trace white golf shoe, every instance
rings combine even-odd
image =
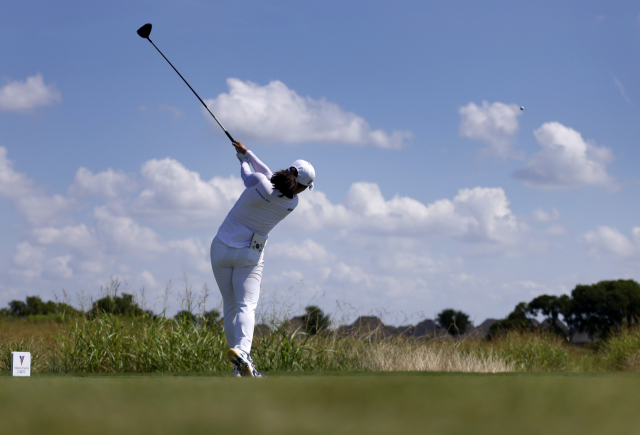
[[[227,357],[231,363],[235,365],[234,373],[238,372],[241,377],[252,377],[259,378],[267,376],[257,371],[250,356],[244,352],[238,349],[232,348],[227,352]]]

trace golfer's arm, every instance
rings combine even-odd
[[[260,181],[258,176],[256,174],[252,173],[251,168],[248,161],[244,160],[241,164],[241,177],[244,183],[245,187],[251,187],[256,185]]]
[[[255,171],[264,175],[270,180],[273,174],[267,166],[258,159],[252,151],[248,150],[245,154],[249,160]]]

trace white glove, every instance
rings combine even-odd
[[[248,157],[244,154],[238,152],[237,154],[236,152],[236,156],[240,162],[241,163],[245,162],[246,160],[248,163]]]

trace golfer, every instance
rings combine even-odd
[[[304,160],[296,160],[288,169],[279,171],[274,174],[243,143],[235,141],[233,145],[236,149],[241,165],[241,176],[246,188],[238,199],[220,227],[211,245],[211,262],[214,275],[223,298],[223,312],[226,339],[230,348],[226,356],[234,365],[233,376],[262,377],[266,376],[257,371],[250,356],[255,320],[255,313],[260,293],[260,286],[263,267],[264,248],[271,230],[294,210],[298,203],[298,195],[308,187],[312,189],[315,172],[313,166]],[[250,163],[255,172],[252,174]]]

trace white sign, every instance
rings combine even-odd
[[[11,352],[11,376],[30,376],[31,356],[30,352]]]

